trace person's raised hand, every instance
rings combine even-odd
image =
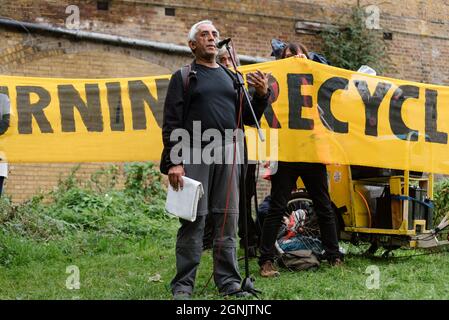
[[[267,74],[262,72],[258,70],[256,70],[256,72],[247,74],[247,79],[248,85],[254,87],[256,91],[256,93],[260,96],[264,96],[267,94],[268,90],[268,78],[270,74]]]

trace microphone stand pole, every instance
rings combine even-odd
[[[247,292],[258,298],[257,294],[262,292],[254,288],[254,278],[250,277],[249,266],[248,241],[248,215],[246,203],[246,173],[248,165],[247,160],[247,147],[244,141],[244,145],[243,164],[239,165],[241,167],[239,180],[240,190],[240,194],[244,196],[242,202],[242,197],[240,196],[241,205],[239,206],[240,210],[243,210],[244,216],[244,221],[243,225],[244,229],[244,235],[245,277],[242,282],[239,292]],[[258,130],[259,137],[262,142],[266,140],[265,139],[256,116],[247,90],[244,84],[244,80],[242,74],[238,71],[234,57],[230,50],[229,42],[225,45],[230,57],[235,71],[235,79],[237,87],[240,90],[237,92],[243,92],[248,106],[251,111],[255,123]],[[242,127],[243,129],[243,121],[240,121]],[[243,109],[240,116],[243,117]],[[243,138],[245,142],[245,137],[243,137]]]

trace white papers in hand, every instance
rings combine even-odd
[[[195,221],[197,213],[197,208],[199,199],[203,196],[204,192],[201,182],[192,179],[187,177],[183,176],[183,190],[175,191],[169,183],[166,202],[166,209],[169,214],[192,222]]]

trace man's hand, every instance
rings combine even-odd
[[[248,85],[249,85],[255,88],[256,92],[260,97],[264,97],[267,94],[268,90],[268,78],[269,74],[262,73],[261,71],[257,70],[256,72],[247,74],[247,79]]]
[[[175,191],[179,191],[179,187],[182,191],[183,187],[183,181],[182,176],[186,175],[184,169],[182,165],[177,165],[172,167],[171,167],[168,172],[168,176],[170,185],[172,186]]]

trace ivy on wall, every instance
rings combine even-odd
[[[323,50],[331,65],[342,68],[357,71],[361,65],[367,65],[376,70],[378,74],[384,70],[389,61],[383,36],[383,33],[378,30],[367,29],[365,19],[365,12],[361,7],[357,6],[352,9],[352,13],[349,19],[344,23],[339,23],[342,27],[330,27],[324,30],[320,34],[323,41]]]

